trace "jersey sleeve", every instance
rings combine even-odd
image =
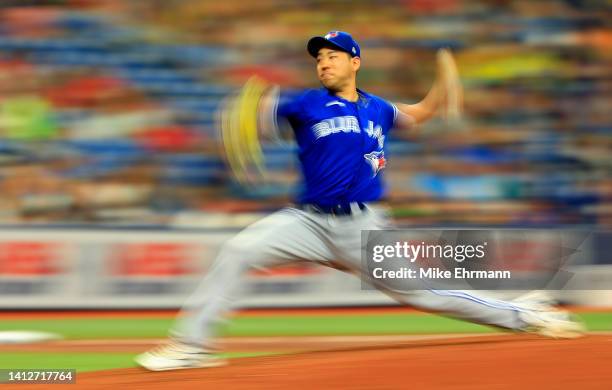
[[[304,105],[304,91],[294,90],[285,90],[279,92],[276,101],[276,106],[273,114],[274,126],[276,134],[276,138],[281,139],[289,139],[303,119],[304,111],[303,109]]]
[[[290,121],[296,119],[299,115],[301,111],[302,105],[302,98],[303,94],[302,91],[294,90],[286,90],[279,93],[277,105],[276,110],[276,116],[280,118],[284,118]]]
[[[393,103],[386,100],[381,99],[382,109],[382,120],[383,128],[387,131],[394,127],[399,113],[398,108]]]

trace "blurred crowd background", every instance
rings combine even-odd
[[[318,87],[313,60],[305,51],[307,38],[334,30],[350,31],[362,46],[363,62],[358,81],[363,89],[395,101],[415,102],[424,96],[434,78],[436,48],[451,47],[456,54],[465,90],[466,128],[450,129],[439,120],[426,124],[417,140],[391,136],[388,144],[391,157],[386,174],[393,213],[401,226],[575,226],[601,228],[612,226],[612,27],[612,3],[608,0],[469,0],[309,1],[265,0],[256,1],[176,0],[125,1],[115,0],[0,1],[0,224],[115,224],[167,226],[186,224],[215,227],[240,226],[289,202],[296,191],[297,173],[293,144],[265,144],[270,180],[256,187],[242,187],[232,179],[219,147],[215,116],[220,103],[254,74],[287,88]]]

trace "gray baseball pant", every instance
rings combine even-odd
[[[328,265],[339,264],[358,275],[368,271],[362,269],[361,250],[361,231],[390,228],[390,221],[383,209],[369,205],[365,210],[356,209],[351,216],[334,216],[290,208],[285,208],[262,219],[249,226],[225,243],[205,278],[186,302],[170,333],[173,338],[193,344],[213,347],[216,330],[237,303],[247,270],[256,267],[263,268],[299,260],[313,261]],[[519,309],[510,303],[461,291],[407,289],[401,292],[386,287],[383,281],[373,285],[399,302],[415,308],[477,323],[512,329],[521,329],[525,325],[518,315]]]

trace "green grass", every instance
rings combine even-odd
[[[117,338],[149,338],[164,337],[172,322],[172,319],[120,318],[68,318],[62,319],[20,320],[3,320],[0,324],[0,331],[9,330],[22,330],[43,331],[61,334],[64,338],[73,339],[94,339]]]
[[[364,335],[387,334],[440,333],[487,332],[490,328],[461,321],[431,315],[413,314],[382,314],[380,315],[348,315],[335,317],[323,316],[296,316],[274,317],[243,317],[232,323],[228,326],[226,334],[236,336],[243,336],[254,335],[259,336],[280,335],[284,336],[291,335],[343,335],[360,334]]]
[[[587,326],[588,330],[593,331],[612,331],[612,313],[582,313],[577,315]]]
[[[133,360],[134,354],[130,353],[67,353],[27,352],[2,352],[0,355],[0,366],[4,369],[75,369],[79,372],[92,371],[108,369],[130,367],[134,365]]]
[[[457,333],[478,333],[489,332],[491,328],[433,315],[412,313],[403,314],[394,313],[375,315],[359,315],[347,314],[335,316],[317,315],[296,315],[286,316],[280,315],[239,317],[232,321],[223,333],[229,336],[269,336],[312,335],[396,334]],[[173,319],[145,318],[104,318],[100,319],[86,318],[68,318],[70,319],[36,320],[3,320],[0,324],[0,330],[33,330],[57,333],[68,339],[142,338],[154,338],[165,337]],[[612,313],[583,313],[578,316],[583,319],[590,330],[612,330]]]
[[[110,369],[135,367],[134,357],[137,353],[71,353],[43,352],[0,352],[0,368],[5,369],[75,369],[79,372],[96,371]],[[276,354],[273,352],[237,352],[221,354],[226,358],[232,359],[237,358],[271,355]]]

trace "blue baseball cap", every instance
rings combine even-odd
[[[360,57],[360,48],[358,44],[349,33],[340,31],[331,31],[324,36],[319,36],[313,37],[308,41],[307,48],[310,55],[316,58],[320,49],[324,47],[333,47],[348,53],[353,57]]]

